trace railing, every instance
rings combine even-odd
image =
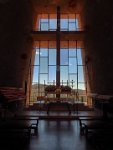
[[[72,94],[74,93],[70,94],[68,92],[68,96],[66,93],[61,93],[60,98],[61,96],[61,99],[69,100],[69,102],[71,98],[71,102],[76,103],[84,103],[85,105],[92,106],[92,98],[91,97],[87,97],[84,93],[84,95],[79,95],[78,99],[76,96],[76,94]],[[45,92],[43,92],[38,95],[38,93],[36,94],[37,93],[33,94],[32,94],[30,102],[30,105],[33,105],[35,102],[44,100],[45,102],[45,99],[50,98],[52,101],[52,99],[56,99],[56,93],[52,92],[54,93],[49,93],[46,98],[45,95],[46,95]]]

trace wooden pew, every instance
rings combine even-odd
[[[13,116],[15,117],[1,119],[0,122],[0,134],[1,132],[5,132],[5,133],[10,131],[10,132],[14,133],[14,132],[16,133],[17,131],[17,133],[21,131],[21,132],[25,132],[29,138],[31,136],[29,135],[37,135],[38,129],[39,117],[35,117],[23,116]],[[32,130],[34,131],[33,134],[32,134]]]
[[[98,116],[97,117],[95,116],[88,116],[86,117],[79,117],[78,121],[79,119],[80,132],[81,134],[85,134],[86,128],[87,128],[87,124],[88,124],[93,121],[98,121],[103,120],[103,118]]]
[[[79,118],[80,130],[81,134],[87,135],[86,136],[87,138],[89,134],[94,132],[107,131],[105,132],[112,131],[113,129],[113,121],[111,120],[104,120],[103,118],[97,117],[94,117],[90,118]]]
[[[6,110],[7,110],[14,113],[17,111],[19,111],[21,108],[22,110],[25,105],[26,97],[26,96],[23,89],[22,88],[12,87],[0,87],[0,104],[2,111],[3,109]],[[5,112],[4,110],[4,115],[4,116],[6,115]]]
[[[23,121],[21,120],[25,121],[29,121],[31,124],[30,128],[31,126],[31,130],[34,130],[34,135],[37,135],[38,127],[39,121],[39,117],[35,116],[14,116],[14,117],[10,119],[15,120],[20,121],[18,120]]]

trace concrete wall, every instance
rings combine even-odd
[[[18,2],[15,0],[5,0],[3,1],[4,2],[0,1],[0,86],[11,86],[22,87],[23,84],[25,80],[27,80],[28,67],[31,55],[32,45],[32,41],[30,33],[31,33],[32,27],[33,14],[32,13],[32,6],[29,0],[19,0]]]
[[[88,67],[89,71],[90,83],[91,89],[93,93],[108,94],[113,94],[113,1],[111,0],[108,1],[104,0],[96,0],[90,1],[92,0],[86,0],[85,11],[85,16],[86,24],[85,26],[86,30],[85,41],[86,55],[88,59]]]

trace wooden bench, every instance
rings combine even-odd
[[[93,122],[96,121],[94,122],[100,121],[98,122],[103,121],[103,118],[94,116],[90,117],[79,117],[78,121],[79,120],[80,129],[80,133],[83,134],[88,134],[88,128],[89,130],[88,125],[89,125]]]
[[[9,132],[7,131],[13,132],[17,132],[21,131],[25,133],[25,135],[26,133],[29,138],[32,132],[32,130],[34,130],[33,135],[37,135],[38,127],[38,122],[39,118],[37,117],[26,117],[22,116],[20,117],[15,117],[5,119],[7,118],[4,119],[6,120],[1,120],[0,123],[0,132]]]
[[[25,105],[26,97],[24,90],[22,88],[12,87],[0,87],[0,104],[1,108],[0,108],[1,110],[0,115],[3,119],[3,117],[6,117],[10,114],[10,116],[12,112],[12,115],[16,113],[16,112],[21,110],[23,109]],[[7,113],[8,111],[9,113]]]
[[[24,90],[22,88],[12,87],[0,87],[0,91],[1,95],[4,99],[6,101],[12,101],[19,98],[24,99],[26,98]]]
[[[108,147],[104,149],[109,149],[111,147],[113,140],[113,120],[109,118],[110,119],[106,120],[102,117],[97,117],[93,116],[95,117],[79,117],[80,131],[81,134],[86,136],[87,140],[89,140],[91,144],[93,144],[94,147],[99,150],[102,148],[100,147]]]
[[[29,121],[31,124],[30,128],[31,126],[31,130],[34,130],[34,135],[37,135],[38,127],[39,121],[39,117],[33,116],[16,116],[11,119],[16,120],[20,121],[18,120],[23,121],[21,120],[25,121]]]
[[[79,118],[80,128],[80,133],[86,136],[87,137],[89,137],[87,136],[96,132],[103,132],[104,131],[109,132],[113,131],[113,121],[109,120],[108,121],[104,120],[102,119],[104,118],[86,118],[82,119],[84,118]]]
[[[3,108],[11,109],[14,110],[12,109],[16,110],[19,109],[21,105],[25,104],[26,98],[26,96],[24,90],[22,88],[12,87],[0,87],[0,104],[1,104]]]
[[[10,130],[14,131],[15,130],[27,130],[28,135],[32,134],[31,133],[31,130],[34,130],[34,135],[38,134],[37,133],[38,125],[38,120],[39,118],[37,117],[33,118],[35,117],[18,116],[12,117],[8,117],[6,113],[5,115],[5,109],[9,111],[9,110],[14,112],[13,113],[14,115],[16,111],[17,112],[23,108],[26,98],[26,96],[24,90],[22,88],[12,87],[0,87],[0,101],[2,105],[2,109],[4,109],[4,114],[2,118],[3,120],[4,118],[4,120],[0,126],[0,131],[1,129],[6,130],[4,129],[8,130],[10,125]],[[4,124],[4,127],[1,125]],[[6,126],[7,128],[7,129],[5,128]]]
[[[22,121],[18,120],[20,121],[16,120],[6,120],[4,121],[0,121],[0,133],[2,133],[6,134],[4,133],[8,134],[9,132],[13,134],[14,133],[16,133],[18,136],[18,133],[22,132],[20,133],[24,133],[25,136],[30,137],[31,133],[31,129],[32,125],[30,122],[26,121]]]

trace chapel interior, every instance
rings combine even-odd
[[[112,0],[108,1],[104,0],[34,0],[0,0],[0,150],[7,150],[12,149],[19,150],[48,150],[46,149],[55,150],[109,150],[113,149],[113,86],[112,88],[113,80],[113,24],[113,4]]]

